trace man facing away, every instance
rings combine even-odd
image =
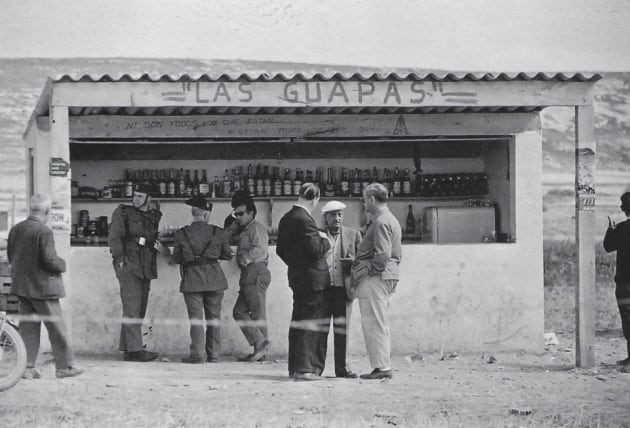
[[[362,325],[367,351],[373,372],[359,376],[364,379],[391,379],[393,375],[390,363],[390,350],[391,344],[389,317],[388,313],[391,296],[394,292],[399,278],[399,266],[401,259],[401,228],[399,223],[387,207],[388,195],[387,189],[381,183],[372,183],[366,187],[363,193],[365,208],[372,218],[352,266],[352,274],[361,313]]]
[[[331,279],[331,287],[326,289],[325,293],[333,320],[335,373],[336,377],[355,378],[358,376],[348,368],[346,351],[347,351],[349,325],[352,311],[352,302],[355,297],[354,289],[351,285],[351,273],[350,268],[358,250],[361,239],[360,232],[342,225],[346,205],[339,201],[334,200],[326,203],[321,210],[324,217],[325,226],[324,230],[331,246],[326,255],[327,263]]]
[[[604,238],[603,245],[606,252],[617,251],[616,262],[616,273],[615,277],[616,287],[615,293],[620,314],[623,333],[627,343],[627,354],[626,358],[617,362],[618,365],[625,366],[630,366],[630,192],[625,192],[621,197],[621,209],[628,219],[618,224],[616,224],[608,217],[609,225]]]
[[[222,301],[225,291],[228,287],[227,280],[218,260],[231,260],[232,254],[226,235],[220,227],[208,224],[213,206],[202,196],[195,196],[184,202],[191,207],[192,223],[178,230],[174,238],[173,261],[180,264],[181,279],[180,290],[183,294],[190,322],[190,334],[191,338],[190,355],[180,360],[185,363],[197,364],[205,362],[218,362],[221,342],[220,337],[220,324]]]
[[[41,316],[48,332],[55,361],[57,379],[80,375],[83,371],[73,366],[73,353],[67,334],[67,330],[59,300],[65,296],[61,274],[66,271],[66,263],[56,252],[53,232],[46,224],[49,219],[52,201],[48,194],[34,194],[30,202],[31,215],[26,219],[14,226],[9,232],[7,251],[8,260],[11,265],[11,293],[19,297],[20,333],[24,341],[27,352],[27,368],[22,377],[28,379],[40,378],[40,374],[35,368],[40,342]]]
[[[293,307],[289,337],[289,347],[288,364],[289,376],[299,380],[319,380],[324,369],[330,314],[324,292],[330,285],[330,276],[326,262],[325,255],[330,248],[330,244],[325,234],[319,231],[311,213],[319,201],[319,189],[314,183],[305,183],[300,189],[297,203],[281,218],[278,228],[277,255],[288,265],[288,281],[293,293]]]
[[[239,282],[239,294],[233,310],[233,317],[237,322],[249,345],[253,347],[253,352],[238,359],[244,361],[252,362],[264,360],[269,346],[268,329],[266,318],[266,292],[271,280],[271,274],[267,267],[268,261],[268,234],[266,226],[255,219],[257,211],[253,198],[244,192],[237,191],[232,199],[233,215],[234,220],[226,231],[230,239],[230,243],[237,246],[236,262],[241,271]]]
[[[146,312],[150,287],[150,281],[157,278],[157,266],[156,259],[159,248],[158,235],[159,222],[162,215],[158,208],[154,208],[149,194],[151,190],[149,185],[138,183],[134,188],[132,200],[132,205],[119,205],[112,215],[112,221],[109,231],[108,241],[113,260],[114,270],[120,286],[120,293],[123,310],[123,320],[121,327],[119,350],[124,352],[124,360],[142,362],[153,361],[158,357],[158,353],[145,350],[143,345],[141,327]]]

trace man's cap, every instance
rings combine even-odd
[[[328,202],[323,206],[321,210],[322,214],[324,214],[330,212],[343,210],[347,207],[346,206],[345,204],[341,202],[336,200],[333,200]]]
[[[138,182],[140,183],[136,183],[134,187],[134,191],[143,193],[150,194],[152,190],[150,184],[146,183]]]
[[[623,209],[630,209],[630,192],[625,192],[621,197],[621,205]]]
[[[208,211],[212,211],[212,203],[208,202],[203,196],[199,195],[190,198],[185,201],[185,204],[193,207]]]

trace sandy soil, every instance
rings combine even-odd
[[[609,364],[625,356],[625,342],[616,330],[612,335],[598,336],[596,350],[598,367],[588,370],[574,368],[574,343],[572,337],[559,336],[560,345],[550,345],[542,355],[512,353],[449,355],[432,354],[397,356],[393,359],[395,374],[392,381],[372,381],[329,378],[315,382],[296,382],[288,379],[285,360],[280,359],[259,363],[237,363],[231,355],[218,364],[188,365],[178,363],[175,356],[151,363],[132,363],[85,356],[79,358],[79,364],[87,370],[83,376],[57,381],[51,363],[41,364],[42,380],[21,380],[13,389],[0,394],[0,426],[133,426],[172,427],[205,426],[470,426],[628,426],[630,418],[630,374]],[[368,360],[361,355],[352,359],[352,367],[361,373],[368,370]],[[329,365],[324,375],[333,376]]]

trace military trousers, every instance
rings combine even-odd
[[[150,286],[150,280],[139,277],[132,273],[126,265],[121,268],[116,268],[116,274],[119,281],[121,299],[123,311],[123,320],[121,324],[119,351],[134,352],[140,351],[144,349],[143,344],[141,326],[146,315]]]
[[[24,317],[20,322],[19,328],[20,334],[24,341],[27,352],[27,367],[35,367],[37,356],[39,351],[41,326],[42,320],[47,329],[57,370],[66,369],[73,366],[73,354],[67,333],[67,329],[60,304],[59,299],[44,300],[19,297],[19,313],[21,317]]]
[[[191,338],[190,353],[190,357],[196,359],[211,359],[218,358],[221,346],[220,329],[222,299],[223,301],[224,291],[209,291],[205,292],[197,292],[183,293],[190,323],[190,334]]]
[[[233,317],[237,322],[242,332],[249,344],[257,349],[265,343],[268,339],[268,327],[266,317],[266,292],[271,280],[270,273],[265,263],[251,263],[241,270],[241,274],[239,282],[239,292],[237,300],[233,309]]]

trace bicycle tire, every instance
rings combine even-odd
[[[22,339],[18,331],[9,323],[5,322],[2,331],[0,331],[0,391],[7,390],[16,384],[20,379],[25,370],[27,362],[26,348]]]

